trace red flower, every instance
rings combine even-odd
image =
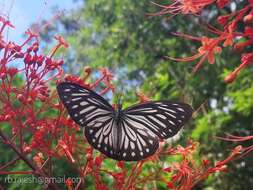
[[[174,189],[175,188],[173,183],[171,182],[167,182],[166,186],[171,189]]]
[[[218,7],[220,8],[224,8],[230,1],[231,0],[217,0]]]
[[[73,190],[74,188],[73,189],[73,184],[71,178],[69,178],[65,181],[66,187],[67,185],[68,190]]]
[[[197,73],[195,72],[199,69],[206,59],[207,59],[210,64],[214,64],[215,61],[214,56],[216,54],[220,54],[222,50],[218,45],[220,41],[220,39],[218,38],[209,38],[207,37],[197,38],[191,37],[194,38],[196,40],[201,40],[202,46],[197,50],[200,52],[190,57],[182,58],[173,58],[169,57],[169,59],[177,61],[187,62],[192,61],[201,57],[200,61],[197,63],[193,70],[193,73]],[[184,35],[183,34],[181,35],[188,38],[190,36]],[[178,34],[176,35],[180,35],[182,34]]]
[[[173,15],[180,14],[196,14],[200,12],[204,7],[216,1],[213,0],[173,0],[173,3],[172,3],[168,5],[162,5],[152,2],[154,4],[163,9],[159,12],[150,15],[154,15],[173,14]]]
[[[95,159],[95,163],[97,167],[100,167],[103,161],[103,156],[99,155],[101,156],[97,156]]]

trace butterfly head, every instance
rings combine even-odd
[[[122,110],[122,101],[121,96],[119,99],[118,97],[117,104],[117,110],[120,111]]]
[[[122,109],[122,93],[118,92],[120,93],[116,93],[115,99],[116,107],[117,112],[120,112]]]

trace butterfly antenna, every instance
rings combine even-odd
[[[195,111],[193,112],[192,117],[195,118],[196,118],[199,112],[204,112],[202,113],[207,114],[207,110],[206,110],[205,106],[208,102],[208,99],[205,99]]]

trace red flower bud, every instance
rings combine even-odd
[[[163,170],[164,172],[168,172],[168,173],[172,172],[172,168],[170,167],[165,168]]]
[[[210,164],[210,161],[206,159],[203,159],[202,162],[203,166],[206,167]]]
[[[6,121],[10,120],[12,116],[9,114],[8,114],[4,116],[4,120]]]
[[[32,56],[30,54],[26,54],[24,60],[24,61],[26,64],[30,64],[32,59]]]
[[[103,159],[103,157],[101,156],[97,156],[95,159],[95,163],[99,168],[101,166]]]
[[[244,15],[243,22],[249,24],[253,22],[253,12],[251,12],[251,13],[245,16]]]
[[[225,7],[229,2],[231,0],[217,0],[218,7],[220,8],[220,9]]]
[[[52,59],[48,57],[47,57],[45,62],[47,66],[48,65],[51,65],[52,63]]]
[[[65,181],[66,187],[67,185],[68,190],[72,190],[73,188],[73,184],[71,179],[69,178]]]
[[[0,77],[2,80],[6,78],[7,74],[5,73],[0,73]]]
[[[168,182],[166,185],[168,188],[173,189],[174,187],[173,183],[172,182]]]
[[[233,72],[231,73],[227,76],[225,77],[224,82],[227,83],[232,83],[236,78],[237,77],[237,73]]]
[[[12,67],[7,70],[9,71],[7,71],[11,78],[15,76],[18,72],[18,69],[14,67]]]
[[[220,25],[224,25],[222,26],[226,25],[230,17],[230,15],[221,15],[223,16],[219,16],[217,19],[217,21]]]
[[[4,116],[2,115],[0,115],[0,122],[4,121]]]
[[[117,164],[118,167],[122,169],[123,169],[125,164],[124,163],[123,161],[118,161]]]
[[[38,44],[37,42],[36,45],[33,45],[33,52],[36,53],[37,53],[38,49],[39,49]]]

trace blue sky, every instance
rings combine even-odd
[[[52,7],[56,7],[56,5],[59,9],[59,10],[67,12],[74,8],[78,6],[78,4],[77,3],[73,3],[73,0],[0,0],[0,14],[3,15],[8,15],[10,19],[11,22],[15,25],[15,29],[14,30],[12,29],[8,31],[8,38],[12,41],[18,42],[22,41],[22,36],[24,32],[28,29],[31,24],[42,19],[49,19],[53,17],[56,13],[52,13]]]

